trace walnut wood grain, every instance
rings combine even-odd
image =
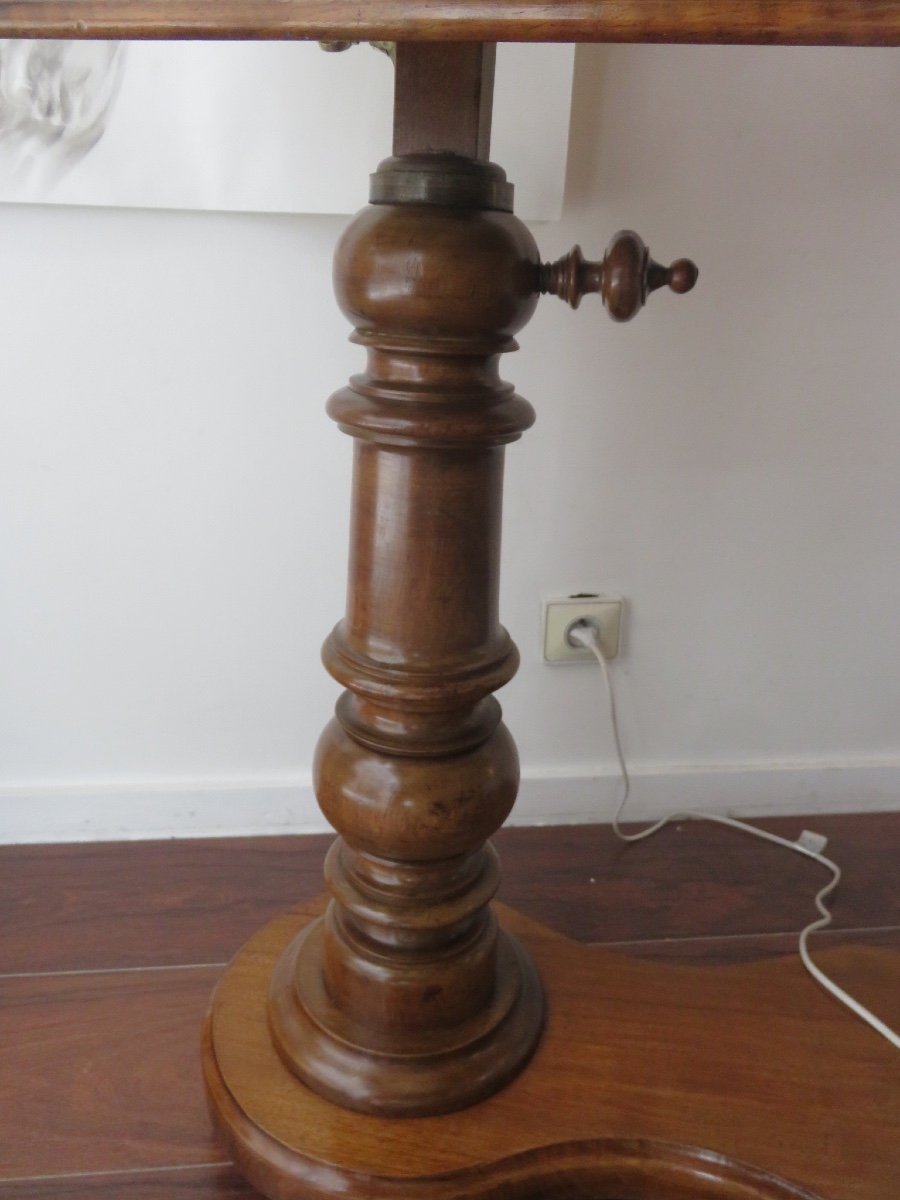
[[[529,1200],[592,1196],[599,1200],[768,1200],[818,1196],[843,1200],[893,1200],[900,1164],[900,1094],[894,1050],[827,996],[792,958],[711,969],[638,962],[597,947],[580,947],[507,911],[502,918],[527,944],[544,977],[554,982],[548,1025],[534,1060],[508,1087],[478,1105],[443,1118],[392,1120],[346,1113],[303,1088],[273,1052],[268,1032],[265,999],[270,971],[298,927],[306,927],[315,909],[309,907],[278,919],[252,939],[226,972],[214,998],[203,1060],[216,1124],[240,1170],[267,1195],[284,1200],[333,1200],[350,1193],[369,1200]],[[853,947],[821,955],[822,965],[847,977],[891,1019],[897,1015],[900,956]],[[696,1155],[666,1148],[696,1146]]]
[[[0,37],[47,37],[257,39],[381,39],[401,41],[552,41],[884,45],[900,45],[900,3],[896,0],[581,0],[368,0],[362,5],[353,0],[0,0]]]

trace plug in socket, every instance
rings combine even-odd
[[[569,643],[567,634],[572,625],[579,621],[586,621],[599,629],[601,645],[608,661],[619,654],[621,625],[624,602],[621,598],[610,598],[584,594],[546,601],[544,609],[544,660],[552,663],[575,662],[595,662],[594,656],[590,649]]]

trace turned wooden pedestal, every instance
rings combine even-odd
[[[630,320],[658,287],[690,291],[698,272],[686,259],[662,268],[633,231],[621,231],[598,262],[579,250],[544,263],[529,231],[513,214],[512,187],[489,159],[493,40],[661,41],[900,45],[900,0],[215,0],[0,0],[2,37],[398,38],[393,155],[373,176],[370,205],[351,223],[335,255],[335,291],[367,361],[364,370],[330,400],[329,413],[356,444],[347,612],[325,645],[324,664],[345,689],[316,752],[315,781],[320,804],[340,835],[325,864],[329,895],[276,919],[241,949],[212,997],[201,1054],[211,1116],[246,1178],[273,1200],[896,1200],[900,1193],[900,1074],[891,1047],[820,990],[795,960],[703,970],[638,963],[577,945],[490,903],[500,874],[488,840],[515,803],[518,756],[492,693],[515,675],[517,652],[499,621],[497,599],[503,454],[532,422],[532,408],[501,380],[500,362],[545,292],[574,305],[595,291],[614,320]],[[862,984],[875,973],[900,979],[895,955],[843,949],[821,960]]]
[[[346,689],[316,751],[315,780],[320,806],[340,835],[325,863],[330,898],[277,919],[240,952],[214,995],[204,1035],[203,1059],[211,1116],[247,1179],[273,1200],[468,1200],[506,1197],[518,1200],[775,1200],[819,1195],[837,1200],[890,1200],[897,1163],[898,1085],[888,1046],[829,999],[794,961],[711,971],[638,964],[579,946],[489,904],[500,878],[488,839],[511,811],[519,781],[516,751],[492,693],[514,675],[518,656],[497,615],[503,448],[532,424],[532,408],[501,379],[500,360],[547,291],[575,306],[589,292],[599,292],[611,316],[626,321],[665,283],[676,293],[692,289],[698,272],[686,259],[661,268],[630,230],[616,235],[601,262],[586,261],[580,250],[543,264],[531,233],[512,213],[512,187],[488,161],[492,50],[474,46],[399,47],[394,152],[372,177],[371,204],[351,222],[335,253],[335,293],[367,358],[366,369],[330,399],[329,413],[356,442],[347,612],[324,646],[324,665]],[[857,971],[879,969],[877,954],[856,961]]]
[[[493,1092],[519,1070],[533,1049],[543,1020],[539,983],[523,949],[499,927],[487,904],[499,881],[496,858],[484,840],[500,826],[513,804],[519,779],[516,751],[491,692],[514,674],[518,656],[496,614],[503,446],[533,421],[532,409],[499,379],[498,358],[534,308],[536,248],[524,225],[490,202],[509,204],[501,173],[469,159],[434,155],[391,160],[372,181],[378,202],[356,217],[339,244],[334,272],[338,299],[368,354],[368,370],[330,400],[329,412],[356,441],[347,615],[324,645],[324,664],[347,689],[317,748],[314,773],[318,802],[341,836],[327,859],[326,872],[333,900],[322,922],[303,932],[280,960],[270,990],[269,1023],[280,1057],[312,1088],[342,1104],[383,1114],[434,1113],[458,1108]]]

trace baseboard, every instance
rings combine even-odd
[[[318,810],[309,778],[227,782],[207,780],[95,786],[56,785],[0,788],[0,843],[66,842],[327,832],[328,826]],[[900,760],[835,764],[759,764],[706,767],[649,766],[635,769],[627,819],[650,819],[683,807],[750,816],[900,810]],[[519,800],[510,823],[524,825],[608,822],[622,788],[617,775],[596,775],[585,769],[566,772],[529,770],[523,777]]]

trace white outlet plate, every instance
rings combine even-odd
[[[623,599],[586,595],[578,595],[546,601],[544,609],[544,660],[553,663],[595,661],[592,651],[586,648],[570,644],[567,640],[567,632],[573,623],[580,620],[588,621],[599,628],[602,649],[607,660],[615,658],[619,652],[621,626],[624,603]]]

